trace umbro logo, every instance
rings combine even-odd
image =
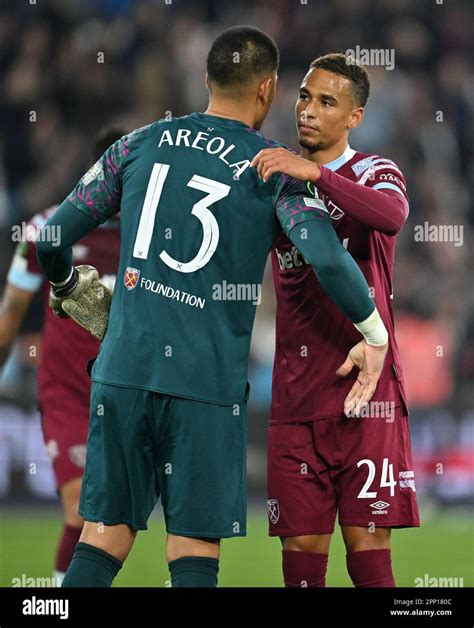
[[[374,510],[372,510],[372,514],[386,514],[388,513],[387,509],[390,505],[390,504],[381,500],[379,500],[375,502],[370,504],[370,507],[374,508]]]

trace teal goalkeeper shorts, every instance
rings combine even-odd
[[[163,509],[167,532],[181,536],[212,538],[223,538],[246,535],[246,461],[247,415],[246,402],[230,406],[222,406],[131,388],[120,387],[92,381],[90,417],[86,464],[81,493],[79,512],[86,521],[101,522],[107,525],[125,524],[136,530],[147,529],[147,521],[160,496]]]

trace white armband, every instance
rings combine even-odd
[[[388,343],[388,332],[376,308],[368,318],[363,321],[353,324],[356,328],[364,337],[368,345],[375,346],[382,346]]]

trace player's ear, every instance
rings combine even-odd
[[[258,97],[264,106],[272,102],[275,94],[276,88],[276,76],[268,77],[261,82],[258,89]]]
[[[210,93],[211,91],[211,87],[210,89],[208,73],[206,71],[205,78],[205,82],[206,88]]]
[[[352,129],[356,128],[362,123],[364,116],[364,111],[363,107],[357,107],[359,108],[355,109],[351,112],[348,127],[348,129]]]

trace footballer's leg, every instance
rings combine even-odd
[[[54,575],[59,587],[71,562],[71,560],[82,530],[83,518],[77,513],[86,454],[86,447],[89,419],[88,401],[60,385],[52,390],[43,389],[40,405],[42,429],[46,450],[50,457],[63,509],[63,525],[56,551],[54,566]]]
[[[64,514],[65,523],[70,526],[82,529],[84,521],[82,517],[78,514],[80,496],[82,481],[82,476],[65,483],[59,488]]]
[[[328,554],[329,552],[332,534],[321,534],[317,535],[308,535],[285,537],[281,537],[283,548],[284,550],[302,552],[310,552],[315,553]]]
[[[63,580],[62,587],[110,587],[114,579],[128,555],[131,549],[136,536],[136,531],[123,524],[109,526],[100,523],[85,521],[84,526],[71,563]]]
[[[86,543],[107,553],[123,563],[127,557],[132,547],[138,531],[134,530],[125,524],[111,525],[105,525],[101,523],[85,521],[80,539],[80,543]]]
[[[356,588],[391,587],[396,586],[392,571],[390,542],[391,538],[391,527],[376,527],[340,526],[347,552],[346,559],[348,572]]]
[[[138,389],[117,387],[93,381],[91,390],[90,411],[90,421],[85,472],[81,492],[79,512],[85,519],[84,527],[72,561],[63,582],[63,587],[109,587],[131,549],[138,529],[147,529],[147,521],[157,501],[158,493],[154,464],[154,435],[151,427],[153,410],[152,393]]]
[[[314,535],[307,535],[287,537],[281,538],[283,549],[282,556],[283,554],[282,566],[284,577],[286,587],[309,587],[314,588],[321,587],[325,587],[325,581],[330,544],[332,536],[331,534],[318,534]]]
[[[171,587],[216,587],[219,567],[220,539],[246,535],[246,458],[247,412],[245,402],[231,406],[222,406],[185,399],[157,395],[155,416],[157,436],[156,460],[167,531],[167,558],[171,575]]]
[[[341,526],[341,530],[346,549],[348,553],[375,550],[383,550],[390,549],[391,531],[391,527],[382,527],[370,528],[370,526],[365,527],[351,526]]]
[[[341,417],[334,426],[338,449],[341,453],[341,466],[334,478],[334,483],[339,495],[339,521],[347,551],[346,561],[349,574],[356,587],[396,587],[392,569],[390,544],[391,528],[416,527],[420,525],[416,498],[408,424],[408,418],[401,407],[395,407],[388,416],[369,415],[355,419]]]
[[[172,587],[215,587],[217,583],[217,576],[220,554],[220,539],[192,538],[168,534],[166,548],[166,559],[168,563],[171,577]]]
[[[269,427],[267,468],[268,476],[268,511],[270,536],[280,536],[283,545],[282,562],[285,587],[324,587],[330,543],[335,521],[337,497],[331,484],[330,475],[330,466],[327,460],[318,454],[313,422],[273,425]]]
[[[168,562],[187,556],[202,556],[219,559],[220,555],[220,539],[191,538],[191,537],[178,536],[173,534],[167,534],[166,557]]]
[[[82,479],[82,475],[64,483],[59,489],[64,515],[64,520],[63,529],[57,549],[55,561],[55,575],[58,585],[61,585],[65,574],[71,562],[74,551],[81,534],[84,522],[83,518],[78,514],[78,510]]]

